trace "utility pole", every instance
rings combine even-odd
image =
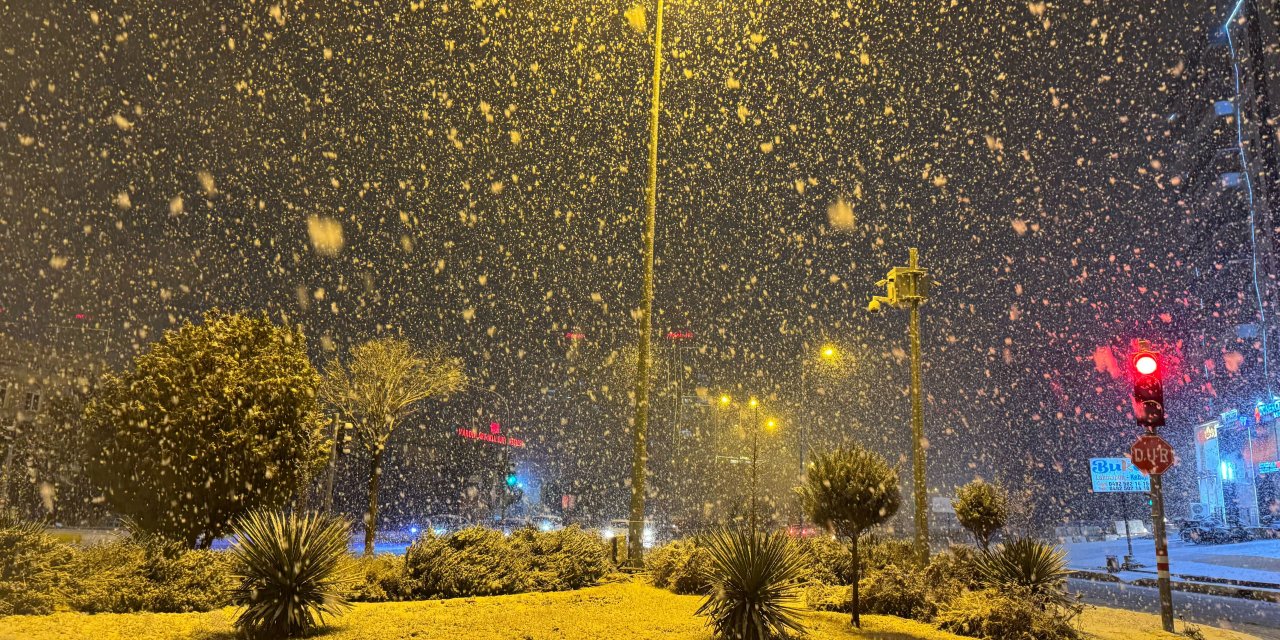
[[[645,493],[647,458],[647,432],[649,420],[652,313],[652,305],[654,294],[654,267],[656,210],[661,74],[663,58],[662,41],[664,0],[657,0],[655,17],[654,58],[649,129],[648,178],[646,188],[646,209],[643,244],[643,281],[639,328],[637,376],[635,386],[635,398],[634,435],[628,539],[628,564],[635,569],[643,566],[643,535],[645,515]]]
[[[920,335],[920,307],[927,299],[931,284],[928,272],[919,267],[917,248],[909,248],[909,265],[905,267],[895,267],[876,285],[886,287],[887,296],[874,296],[868,307],[868,311],[877,311],[883,303],[899,308],[906,307],[910,310],[909,330],[911,354],[911,380],[910,391],[912,410],[913,473],[915,506],[915,544],[917,555],[926,563],[929,555],[928,504],[926,476],[925,443],[923,429]]]
[[[750,483],[751,487],[750,516],[750,530],[753,537],[757,534],[758,489],[758,441],[759,431],[761,426],[759,422],[759,411],[757,406],[753,420],[752,437],[752,449]]]

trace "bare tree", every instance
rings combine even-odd
[[[326,367],[320,393],[323,400],[355,426],[357,438],[371,455],[371,467],[368,488],[368,506],[365,516],[365,555],[372,555],[376,535],[379,485],[386,443],[394,431],[413,412],[415,404],[429,399],[445,397],[463,387],[467,382],[461,359],[450,355],[442,346],[434,345],[422,351],[417,350],[406,340],[394,337],[371,340],[351,348],[349,360],[345,365],[337,359],[331,360]]]

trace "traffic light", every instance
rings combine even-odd
[[[1132,356],[1132,365],[1134,380],[1135,415],[1138,423],[1152,429],[1165,425],[1165,413],[1163,405],[1162,373],[1159,355],[1151,350],[1147,341],[1138,341],[1138,351]]]
[[[517,486],[518,482],[518,476],[514,473],[508,473],[506,477],[506,483],[509,487],[513,487]]]

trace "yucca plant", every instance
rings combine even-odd
[[[1066,567],[1065,552],[1053,545],[1031,538],[1020,538],[1004,543],[994,551],[981,553],[976,560],[980,581],[987,586],[1006,591],[1019,587],[1026,590],[1034,597],[1046,604],[1066,604],[1069,600],[1064,588],[1066,578],[1069,572]]]
[[[711,557],[711,592],[696,614],[708,617],[718,638],[737,640],[767,640],[805,632],[800,617],[799,599],[800,585],[806,571],[804,559],[785,536],[778,534],[756,534],[741,530],[722,530],[708,535],[704,545]]]
[[[276,638],[301,635],[324,623],[324,615],[338,615],[351,607],[341,595],[353,578],[343,562],[351,538],[346,520],[327,515],[315,513],[300,516],[276,511],[255,511],[240,519],[234,526],[235,543],[232,550],[238,584],[232,591],[232,603],[245,608],[236,620],[236,627],[254,636]]]

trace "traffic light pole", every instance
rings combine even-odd
[[[1134,379],[1135,416],[1139,425],[1146,426],[1146,434],[1140,437],[1131,449],[1130,457],[1138,468],[1149,474],[1151,483],[1151,502],[1162,625],[1165,632],[1174,633],[1173,613],[1162,480],[1162,475],[1174,462],[1174,453],[1167,443],[1157,435],[1157,429],[1165,424],[1165,414],[1160,357],[1146,340],[1137,340],[1136,351],[1131,360]]]
[[[1164,503],[1162,488],[1162,474],[1151,474],[1152,514],[1154,533],[1162,625],[1165,632],[1174,633],[1174,628],[1170,573],[1165,522]]]

